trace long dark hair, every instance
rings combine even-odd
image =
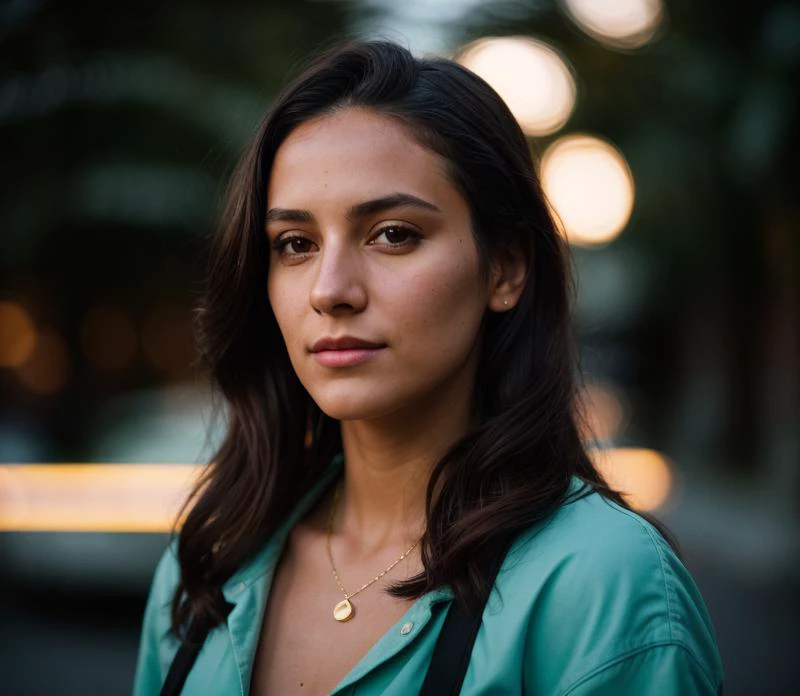
[[[487,549],[552,513],[564,500],[573,475],[623,507],[626,503],[607,486],[593,466],[583,445],[576,408],[577,364],[570,312],[572,291],[568,249],[547,208],[525,136],[500,97],[474,73],[447,59],[415,59],[406,49],[386,41],[355,41],[325,52],[282,91],[262,121],[231,182],[219,230],[210,249],[207,288],[195,319],[201,362],[227,406],[228,431],[195,492],[177,544],[181,578],[173,602],[173,630],[184,628],[190,616],[213,627],[224,619],[223,584],[267,539],[342,448],[338,423],[320,411],[294,373],[266,293],[269,253],[265,232],[266,190],[275,153],[288,134],[303,121],[349,106],[368,108],[397,120],[419,142],[445,158],[452,181],[470,207],[474,238],[484,263],[495,254],[524,253],[529,262],[529,279],[514,310],[485,315],[476,390],[478,425],[450,448],[434,467],[427,492],[427,529],[421,543],[424,572],[388,589],[395,596],[412,598],[447,584],[467,609],[475,607],[488,582],[484,558]]]

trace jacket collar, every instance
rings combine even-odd
[[[239,671],[241,692],[248,693],[255,656],[260,636],[263,617],[272,582],[272,576],[291,530],[307,513],[332,482],[342,472],[343,456],[338,455],[312,489],[305,495],[272,536],[263,549],[230,578],[223,586],[223,595],[233,606],[227,620],[233,654]],[[414,638],[433,616],[433,606],[454,598],[450,587],[442,587],[419,598],[397,622],[337,686],[334,693],[348,686],[413,642]],[[400,633],[399,628],[406,624],[413,626],[412,634]]]
[[[252,585],[266,574],[271,573],[284,547],[289,534],[293,527],[305,516],[343,468],[343,455],[339,454],[334,458],[317,483],[306,493],[288,516],[278,527],[265,546],[229,578],[224,584],[222,590],[227,601],[236,603],[244,590]]]

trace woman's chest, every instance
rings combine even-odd
[[[354,612],[350,621],[340,622],[334,618],[333,609],[344,597],[336,585],[329,568],[313,559],[309,562],[301,553],[286,553],[276,569],[260,632],[258,647],[256,651],[250,692],[251,696],[280,696],[328,694],[361,660],[381,638],[407,611],[412,602],[389,596],[385,591],[388,582],[376,583],[351,599]]]

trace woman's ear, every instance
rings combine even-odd
[[[515,307],[525,287],[531,266],[531,260],[528,253],[518,244],[493,253],[490,265],[488,306],[492,311],[501,312],[509,311]]]

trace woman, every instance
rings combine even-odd
[[[480,621],[463,678],[463,694],[715,694],[721,689],[721,670],[710,621],[695,585],[658,530],[627,507],[594,470],[582,443],[575,410],[574,348],[570,332],[568,257],[544,202],[525,138],[501,99],[476,75],[448,60],[418,60],[391,42],[355,42],[321,56],[277,98],[238,169],[211,256],[208,289],[198,316],[200,354],[228,408],[228,432],[197,492],[176,544],[166,552],[156,572],[145,616],[135,694],[158,694],[182,642],[203,646],[184,683],[183,694],[411,694],[420,692],[447,614],[473,615]]]

